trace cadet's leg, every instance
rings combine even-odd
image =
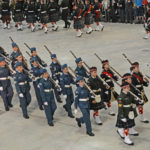
[[[56,88],[55,86],[54,91],[57,102],[62,103],[59,93]]]
[[[74,118],[74,115],[73,117],[71,108],[72,102],[72,95],[67,95],[66,104],[67,109],[68,113],[68,116],[72,118]]]
[[[14,94],[13,90],[12,85],[10,85],[7,90],[7,95],[8,105],[10,106],[12,102],[12,99]]]
[[[27,101],[25,97],[19,97],[20,103],[20,105],[22,109],[23,116],[24,118],[28,118],[27,107]]]
[[[57,108],[54,97],[53,100],[52,98],[50,104],[52,116],[53,119],[53,116]]]
[[[31,102],[31,96],[30,91],[28,91],[25,93],[26,103],[27,101],[27,107]]]
[[[7,95],[7,91],[6,90],[2,90],[4,91],[0,91],[2,92],[0,93],[4,103],[5,110],[8,111],[9,111],[8,104]]]
[[[139,105],[138,108],[140,116],[140,118],[141,122],[145,123],[149,123],[149,121],[148,120],[144,118],[143,106],[141,105]]]

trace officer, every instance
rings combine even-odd
[[[118,127],[118,132],[121,137],[122,138],[124,139],[124,143],[129,145],[133,145],[134,144],[129,137],[129,129],[134,127],[135,126],[134,117],[135,119],[134,114],[134,110],[133,105],[136,104],[137,101],[133,99],[133,96],[129,93],[130,89],[129,83],[125,82],[123,83],[122,84],[122,90],[120,96],[118,98],[118,113],[116,127]]]
[[[12,102],[13,94],[14,94],[10,79],[9,77],[11,76],[11,72],[10,71],[6,66],[5,58],[1,57],[0,58],[0,94],[3,100],[6,112],[7,111],[9,111],[9,107],[13,107]]]
[[[79,107],[81,111],[83,116],[80,118],[76,118],[77,123],[80,128],[81,126],[81,122],[82,124],[84,123],[86,124],[87,134],[90,136],[94,136],[94,133],[93,135],[92,130],[90,118],[90,110],[89,99],[90,95],[86,88],[84,86],[84,80],[82,76],[78,76],[77,79],[77,81],[76,81],[79,86],[77,88],[75,94],[75,104],[74,102],[75,108],[75,115],[77,112],[77,108]]]
[[[46,67],[48,65],[44,63],[37,55],[36,49],[37,48],[33,47],[31,48],[30,48],[32,56],[32,57],[30,60],[31,67],[32,67],[32,63],[31,62],[32,58],[35,58],[37,59],[39,64],[43,67]]]
[[[69,73],[67,64],[65,64],[61,66],[61,68],[63,72],[63,73],[60,77],[60,85],[62,90],[62,94],[63,94],[65,101],[66,99],[66,103],[63,107],[66,111],[67,113],[68,111],[68,115],[70,118],[74,118],[74,117],[72,113],[71,105],[72,105],[74,101],[74,97],[73,93],[72,86],[71,84],[75,84],[74,80],[73,79]]]
[[[60,76],[62,72],[60,64],[58,64],[58,62],[56,54],[52,54],[51,56],[52,62],[50,65],[50,69],[52,76],[52,77],[55,81],[58,85],[60,81]],[[54,90],[57,102],[62,103],[62,101],[60,97],[61,93],[62,92],[58,91],[55,87]]]
[[[130,69],[132,72],[132,83],[137,89],[141,91],[141,93],[143,94],[139,95],[142,100],[143,98],[144,103],[148,102],[148,100],[145,94],[143,86],[148,87],[149,83],[149,81],[146,81],[143,77],[142,73],[141,73],[139,68],[139,64],[138,62],[134,62],[131,67]],[[149,123],[149,121],[145,118],[144,117],[144,112],[143,108],[144,104],[142,104],[138,106],[138,108],[140,116],[140,121],[144,123]],[[137,92],[133,93],[136,94],[137,94]]]
[[[101,95],[101,97],[103,100],[107,105],[108,111],[109,111],[109,115],[114,116],[115,116],[115,113],[112,111],[111,106],[111,100],[116,100],[118,96],[118,95],[114,90],[114,84],[112,80],[113,79],[117,81],[118,79],[118,78],[110,69],[109,65],[109,61],[107,60],[103,60],[102,62],[102,66],[103,70],[101,74],[102,79],[111,87],[108,89],[103,89]]]
[[[28,75],[26,75],[23,71],[23,63],[21,62],[17,62],[16,65],[16,73],[14,77],[15,84],[17,93],[20,101],[20,105],[23,113],[23,117],[26,119],[29,119],[28,112],[27,113],[27,108],[29,105],[31,101],[30,88],[30,84],[28,83],[32,81],[32,79],[30,79]]]
[[[80,57],[75,60],[75,61],[77,65],[76,69],[75,70],[76,75],[81,76],[85,78],[88,78],[89,76],[86,71],[83,67],[83,63],[81,58]]]
[[[43,104],[42,99],[40,94],[40,90],[39,83],[41,78],[41,74],[40,69],[42,68],[39,67],[38,60],[36,58],[32,58],[31,63],[32,63],[31,74],[33,74],[34,78],[33,81],[33,86],[35,91],[36,97],[39,107],[40,110],[45,110],[43,108]]]
[[[17,44],[16,43],[12,43],[13,52],[11,53],[10,58],[12,62],[11,61],[11,66],[14,71],[15,69],[15,65],[17,60],[16,59],[16,54],[19,50]]]
[[[46,116],[49,126],[54,126],[53,121],[53,119],[54,113],[57,107],[55,101],[53,91],[53,86],[48,77],[49,77],[49,75],[46,69],[41,69],[40,71],[42,75],[42,77],[40,81],[40,92],[44,106],[44,108]]]

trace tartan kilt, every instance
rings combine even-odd
[[[62,10],[62,20],[68,20],[69,9],[64,9],[66,10]]]
[[[74,20],[74,29],[83,29],[84,27],[84,22],[83,18],[78,18],[80,19]]]
[[[11,20],[10,15],[2,15],[2,21],[4,22],[9,21],[10,23]]]
[[[27,23],[35,23],[37,19],[36,18],[35,14],[27,14],[27,20],[26,18]]]
[[[49,23],[49,15],[47,14],[41,14],[40,17],[40,23],[45,24]]]
[[[59,12],[54,12],[49,14],[49,18],[50,22],[55,22],[59,21]]]
[[[15,14],[14,19],[13,17],[14,22],[22,22],[24,19],[23,13],[17,13],[19,14]]]
[[[87,15],[86,13],[85,20],[85,25],[89,25],[93,24],[93,14],[89,13]]]
[[[117,118],[116,127],[121,128],[125,128],[126,129],[131,128],[135,126],[135,122],[134,119],[130,120],[132,119],[127,119],[127,122],[120,121],[122,120],[117,116]]]
[[[93,17],[95,22],[100,22],[100,14],[98,18],[96,13],[95,15],[94,13]]]

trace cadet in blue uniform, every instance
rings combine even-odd
[[[4,58],[2,57],[0,57],[0,94],[3,100],[6,112],[7,111],[9,111],[9,107],[13,107],[12,103],[13,93],[14,95],[13,90],[10,79],[9,78],[11,75],[10,70],[6,67],[6,63]]]
[[[43,67],[46,67],[48,65],[44,63],[37,55],[36,49],[37,48],[33,47],[31,48],[30,48],[32,56],[32,57],[30,60],[31,67],[32,67],[32,63],[31,62],[32,58],[35,58],[37,59],[39,64]]]
[[[58,85],[60,81],[60,74],[62,73],[60,64],[58,64],[58,62],[56,54],[52,54],[51,56],[52,62],[50,65],[50,72],[51,70],[52,77],[55,81]],[[62,102],[60,97],[61,93],[62,92],[58,91],[55,87],[54,90],[57,102],[62,103]]]
[[[93,135],[92,130],[90,118],[90,106],[89,101],[90,95],[86,88],[84,86],[84,81],[83,77],[79,76],[77,78],[77,84],[79,85],[76,90],[75,95],[75,115],[77,112],[77,108],[79,107],[81,111],[83,116],[80,118],[76,118],[77,123],[79,127],[81,127],[81,123],[85,123],[86,125],[87,134],[90,136],[94,136],[94,133]]]
[[[41,69],[40,71],[42,75],[42,79],[40,81],[40,92],[44,106],[44,108],[46,116],[48,123],[50,126],[54,126],[53,121],[53,119],[54,113],[57,107],[55,101],[53,91],[53,86],[48,77],[49,77],[49,74],[48,74],[46,69]]]
[[[75,61],[77,65],[76,70],[75,68],[75,73],[79,76],[81,76],[85,78],[88,78],[89,76],[86,71],[83,67],[82,59],[81,58],[77,58]]]
[[[36,97],[39,107],[40,110],[45,110],[43,108],[43,104],[42,99],[40,93],[40,89],[39,84],[41,77],[40,69],[42,68],[39,67],[38,60],[36,58],[32,58],[31,63],[32,61],[31,75],[32,73],[34,77],[33,82],[33,84],[36,96]]]
[[[15,69],[15,65],[17,60],[16,59],[16,53],[18,52],[18,48],[16,43],[12,43],[13,52],[11,53],[10,58],[12,62],[11,61],[11,66],[14,71]]]
[[[65,64],[61,66],[61,68],[63,72],[63,73],[60,77],[60,84],[62,91],[62,93],[66,101],[66,104],[62,107],[68,112],[68,116],[71,118],[74,118],[74,115],[73,117],[71,106],[74,101],[74,97],[72,87],[72,85],[70,85],[75,83],[73,79],[70,75],[69,73],[67,64]]]
[[[22,109],[23,115],[23,116],[25,119],[29,119],[28,113],[27,110],[27,105],[28,107],[31,101],[30,88],[30,84],[28,83],[32,81],[32,79],[30,79],[28,75],[26,75],[23,71],[23,63],[21,62],[17,62],[16,65],[16,73],[14,77],[15,84],[17,93],[18,93],[19,101],[20,99],[20,105]]]

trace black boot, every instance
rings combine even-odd
[[[88,132],[86,133],[90,136],[95,136],[94,133],[86,131]]]
[[[81,127],[81,123],[79,118],[76,118],[77,123],[78,127]]]
[[[58,103],[62,103],[62,100],[60,99],[57,100]]]
[[[44,110],[43,106],[39,106],[40,111],[41,110]]]
[[[8,111],[9,111],[9,107],[6,107],[5,110]]]
[[[67,109],[66,105],[63,105],[63,107],[67,113]]]
[[[71,118],[74,118],[73,114],[69,114],[67,115]]]
[[[71,23],[69,22],[67,22],[67,28],[70,28]]]
[[[13,107],[13,105],[11,104],[7,104],[10,106],[8,107]]]
[[[27,115],[22,116],[26,119],[29,119],[29,116]]]
[[[53,122],[47,124],[50,126],[54,126]]]

